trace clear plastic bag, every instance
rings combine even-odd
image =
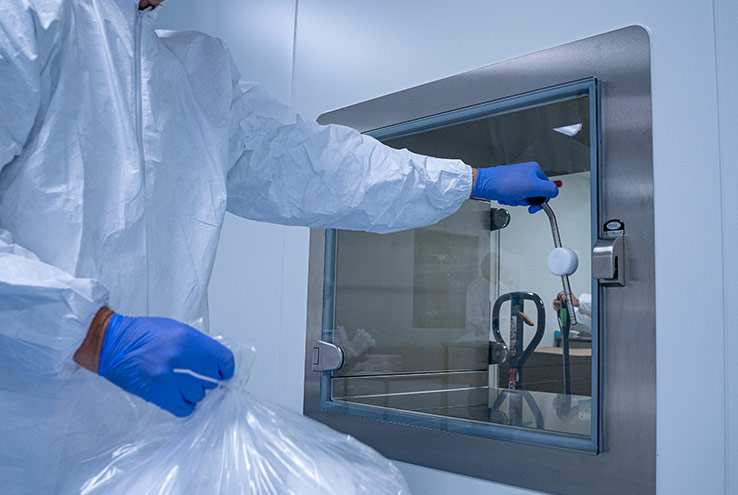
[[[150,422],[130,433],[122,446],[88,460],[80,466],[87,474],[72,477],[78,479],[63,492],[84,495],[247,495],[411,495],[406,482],[397,468],[374,450],[349,436],[335,431],[313,420],[278,406],[266,403],[248,393],[245,386],[249,367],[243,361],[253,361],[253,349],[250,353],[237,352],[238,367],[234,378],[210,392],[189,418]]]

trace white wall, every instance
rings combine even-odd
[[[304,118],[313,118],[328,110],[541,49],[633,24],[645,25],[651,33],[655,180],[657,317],[658,485],[659,494],[738,492],[738,470],[733,466],[738,445],[737,393],[738,379],[738,339],[729,332],[737,330],[738,265],[733,254],[738,240],[735,206],[738,202],[737,156],[738,98],[735,93],[738,13],[736,0],[638,1],[505,2],[484,0],[424,1],[266,0],[203,2],[169,1],[168,11],[161,13],[162,25],[199,28],[222,37],[230,44],[244,73],[267,84],[278,96],[291,101]],[[305,230],[262,225],[228,217],[210,289],[213,330],[239,329],[261,349],[252,384],[257,391],[296,409],[301,409],[308,238]],[[522,490],[404,464],[404,470],[415,492],[424,495],[529,493]]]
[[[726,471],[726,492],[731,493],[738,493],[738,470],[734,467],[738,458],[738,357],[738,309],[735,303],[738,299],[738,258],[735,254],[738,246],[738,214],[736,208],[738,204],[738,141],[735,137],[738,133],[738,93],[735,88],[738,77],[738,64],[735,59],[738,52],[738,3],[734,0],[715,0],[715,7],[718,105],[720,132],[722,188],[720,201],[723,207],[723,262],[724,310],[726,410],[726,437],[727,445],[725,461]]]

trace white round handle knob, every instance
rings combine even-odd
[[[577,270],[579,261],[576,253],[572,249],[560,247],[561,248],[555,248],[549,253],[547,263],[549,269],[552,274],[557,276],[572,275]]]

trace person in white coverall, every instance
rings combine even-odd
[[[432,224],[453,213],[470,196],[524,206],[530,196],[554,197],[558,191],[535,163],[474,170],[458,160],[436,159],[390,148],[351,129],[303,121],[259,85],[242,80],[223,42],[196,32],[154,31],[156,0],[12,0],[0,5],[0,493],[53,493],[73,461],[129,428],[136,419],[136,395],[181,417],[190,414],[212,383],[173,370],[181,367],[222,381],[234,373],[231,351],[207,336],[207,287],[225,211],[253,220],[292,225],[388,232]]]
[[[591,336],[592,330],[592,302],[591,293],[581,293],[578,299],[573,293],[572,296],[572,303],[576,315],[577,325],[572,328],[586,336]],[[553,301],[553,310],[558,311],[561,307],[562,301],[566,301],[565,293],[562,290],[557,297]]]

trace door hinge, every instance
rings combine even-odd
[[[313,341],[312,354],[312,370],[316,372],[329,371],[339,370],[344,364],[344,351],[340,346],[327,342],[321,340]]]

